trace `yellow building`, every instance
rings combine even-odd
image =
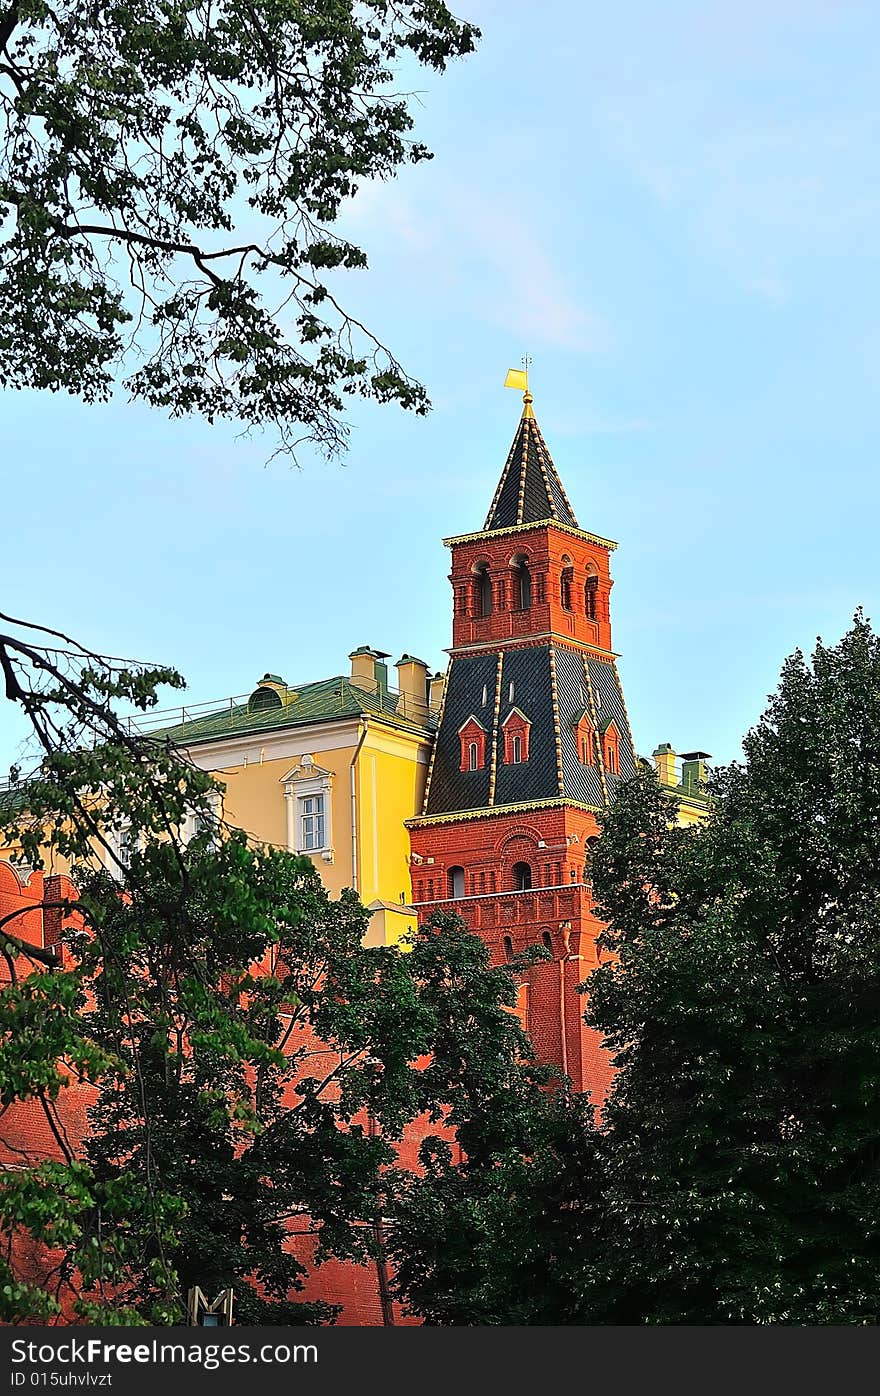
[[[438,705],[442,680],[431,679],[426,663],[406,653],[397,662],[397,688],[389,687],[388,655],[363,645],[350,655],[350,674],[293,686],[277,675],[267,673],[246,698],[182,709],[178,723],[169,723],[170,714],[161,715],[162,729],[201,769],[211,772],[225,786],[221,817],[257,840],[309,856],[333,896],[350,886],[373,914],[367,943],[395,943],[416,926],[412,908],[408,833],[404,822],[421,811],[432,740],[431,711]]]
[[[709,816],[710,803],[706,793],[709,754],[701,751],[690,752],[678,755],[669,743],[661,743],[652,753],[657,775],[662,787],[678,800],[677,822],[683,825],[690,825],[702,822]]]

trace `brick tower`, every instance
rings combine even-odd
[[[582,1024],[584,1001],[575,988],[597,964],[596,938],[602,927],[592,913],[590,858],[597,831],[596,811],[611,800],[618,782],[635,773],[634,749],[611,643],[609,557],[616,544],[580,528],[535,419],[527,390],[523,414],[482,530],[444,540],[452,552],[453,644],[422,816],[410,821],[414,897],[423,919],[436,909],[456,910],[489,945],[496,963],[532,944],[544,944],[554,959],[529,971],[519,995],[523,1019],[540,1059],[563,1067],[577,1087],[602,1095],[611,1074],[595,1035]]]

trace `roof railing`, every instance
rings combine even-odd
[[[355,683],[345,676],[338,676],[330,680],[287,685],[280,691],[281,705],[248,711],[248,703],[254,691],[208,702],[184,704],[178,707],[153,710],[145,714],[132,714],[125,719],[129,732],[145,735],[166,729],[187,729],[208,718],[231,731],[241,726],[244,720],[251,719],[253,727],[259,727],[261,719],[271,719],[277,714],[288,712],[295,721],[299,695],[319,684],[329,690],[322,695],[322,708],[331,715],[335,706],[341,712],[353,701],[366,701],[365,707],[423,724],[427,716],[427,707],[396,689],[377,683],[374,687],[366,682]],[[185,730],[177,738],[186,741]]]

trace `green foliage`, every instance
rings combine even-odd
[[[170,0],[161,2],[7,0],[0,4],[0,102],[5,130],[0,165],[0,386],[61,389],[94,401],[109,397],[117,371],[138,351],[140,362],[125,384],[130,393],[177,416],[192,413],[276,430],[283,451],[308,436],[330,454],[344,443],[343,404],[352,394],[426,411],[426,393],[330,292],[328,274],[367,266],[364,252],[332,229],[342,206],[364,180],[387,180],[404,164],[430,158],[424,146],[412,140],[408,99],[394,90],[402,64],[439,70],[473,49],[479,31],[455,19],[441,0],[370,0],[359,6],[328,0]]]
[[[424,1183],[397,1166],[396,1146],[413,1122],[424,1117],[439,1127],[424,1153],[440,1161],[452,1128],[467,1153],[466,1175],[518,1156],[542,1121],[545,1098],[514,1015],[515,987],[510,968],[490,968],[487,948],[455,918],[438,918],[415,936],[409,951],[363,945],[368,916],[352,892],[332,901],[309,860],[249,844],[243,832],[221,827],[212,812],[215,783],[166,743],[143,735],[115,712],[119,701],[152,707],[158,683],[178,676],[101,659],[61,636],[51,649],[14,621],[0,643],[8,694],[28,711],[43,756],[3,810],[4,833],[35,863],[60,857],[72,863],[77,898],[61,905],[71,915],[60,958],[38,952],[0,925],[0,950],[11,982],[0,991],[0,1102],[42,1110],[60,1157],[45,1164],[24,1155],[0,1201],[0,1231],[20,1245],[0,1279],[0,1316],[12,1321],[53,1313],[63,1286],[76,1294],[75,1312],[84,1321],[179,1322],[191,1284],[211,1292],[232,1283],[238,1323],[309,1323],[332,1318],[332,1306],[297,1302],[303,1269],[290,1244],[290,1233],[307,1233],[319,1262],[330,1256],[383,1262],[401,1193],[411,1241]],[[91,1085],[91,1133],[84,1149],[65,1138],[63,1094],[72,1076]],[[27,1282],[14,1266],[35,1242],[51,1249],[51,1282]],[[205,827],[184,847],[178,827],[194,812]]]
[[[880,1312],[880,642],[860,615],[839,646],[819,646],[810,665],[798,653],[785,664],[778,692],[744,746],[746,760],[716,777],[712,820],[698,829],[673,825],[674,804],[652,774],[639,773],[605,815],[594,863],[594,885],[610,957],[590,976],[587,1021],[604,1034],[618,1069],[598,1131],[587,1102],[562,1092],[535,1099],[517,1076],[499,1145],[482,1148],[481,1119],[496,1140],[499,1103],[493,1100],[467,1120],[474,1152],[460,1166],[447,1144],[427,1143],[424,1175],[401,1190],[396,1203],[395,1255],[400,1289],[414,1310],[436,1324],[877,1323]]]
[[[511,1089],[507,1100],[490,1099],[468,1121],[474,1151],[459,1159],[455,1148],[441,1139],[428,1139],[420,1151],[424,1174],[400,1181],[392,1206],[394,1225],[392,1251],[396,1266],[396,1289],[410,1310],[430,1324],[445,1326],[499,1325],[516,1326],[575,1324],[603,1321],[608,1267],[603,1247],[603,1174],[590,1100],[563,1089],[541,1090],[524,1064],[510,1071]],[[504,1143],[497,1138],[498,1115],[506,1122]],[[488,1121],[487,1138],[481,1138],[480,1119]]]
[[[227,1283],[236,1288],[238,1322],[302,1323],[328,1316],[327,1306],[295,1303],[303,1268],[287,1247],[288,1228],[314,1236],[319,1256],[367,1257],[370,1237],[362,1221],[373,1214],[380,1167],[394,1156],[390,1142],[411,1111],[408,1057],[419,1046],[402,1008],[412,997],[404,958],[392,949],[361,947],[368,916],[351,893],[333,903],[310,862],[276,850],[250,850],[243,834],[231,831],[220,841],[199,837],[185,851],[186,881],[181,881],[170,844],[157,842],[136,855],[131,891],[123,900],[102,874],[83,880],[82,902],[101,908],[91,1032],[121,1066],[94,1106],[88,1156],[99,1184],[137,1179],[143,1196],[128,1209],[129,1228],[104,1230],[104,1284],[112,1277],[115,1301],[147,1314],[197,1283],[213,1292]],[[156,1188],[177,1200],[181,1210],[171,1238],[161,1244],[153,1225],[151,1198]],[[130,1257],[132,1232],[137,1238],[136,1258]]]
[[[617,1322],[876,1323],[880,1317],[880,817],[880,642],[859,614],[852,629],[835,648],[819,644],[810,665],[799,652],[785,664],[778,692],[744,744],[745,764],[729,767],[716,781],[717,806],[711,823],[688,831],[667,827],[665,797],[649,775],[627,788],[607,818],[595,865],[596,889],[610,927],[605,938],[618,957],[591,975],[589,1021],[606,1033],[619,1067],[605,1118],[609,1176],[609,1244],[620,1259]]]
[[[487,944],[467,932],[458,918],[435,916],[436,938],[423,932],[411,955],[422,1004],[434,1014],[432,1059],[421,1079],[426,1110],[434,1099],[449,1103],[441,1118],[456,1134],[428,1134],[420,1148],[420,1173],[397,1171],[388,1193],[396,1291],[410,1311],[437,1325],[534,1325],[584,1321],[584,1292],[595,1285],[602,1192],[593,1111],[586,1097],[575,1095],[536,1061],[513,1013],[518,973],[549,958],[541,946],[505,966],[491,968]]]

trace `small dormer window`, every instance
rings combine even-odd
[[[280,695],[271,687],[259,687],[251,696],[248,703],[248,708],[250,712],[274,709],[282,707],[282,701]]]
[[[486,763],[487,731],[475,716],[471,715],[459,730],[460,749],[460,770],[468,772],[472,772],[482,769]]]
[[[596,737],[595,730],[588,715],[585,710],[578,718],[574,725],[574,732],[578,755],[581,762],[584,766],[596,766]]]
[[[262,678],[248,700],[248,712],[255,712],[283,708],[290,698],[287,686],[282,678],[275,674],[267,673]]]
[[[606,770],[609,774],[620,775],[619,751],[620,735],[616,726],[612,721],[605,730],[603,742],[603,753]]]
[[[529,749],[530,721],[520,709],[512,708],[502,724],[504,739],[504,764],[521,764],[528,761]]]

